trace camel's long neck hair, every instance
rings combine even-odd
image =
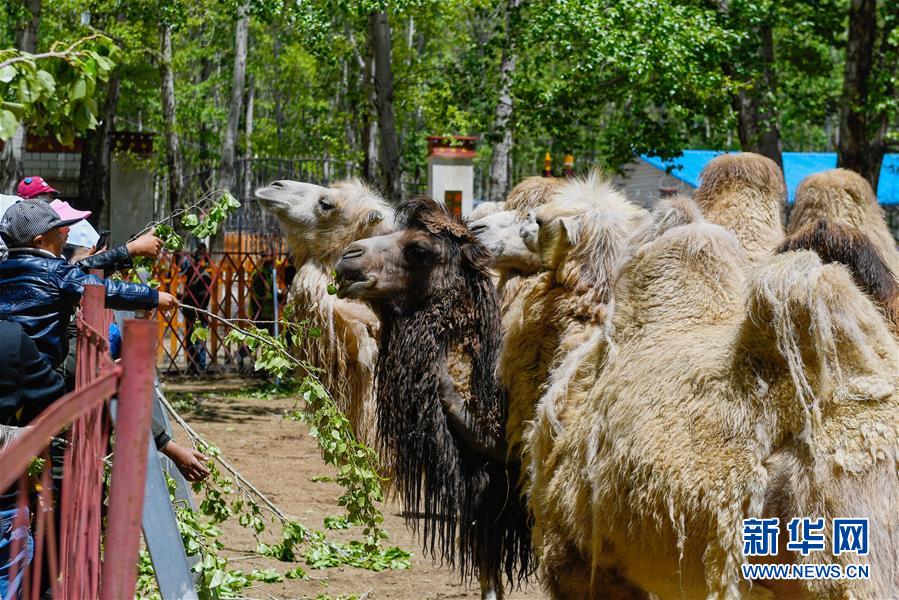
[[[423,523],[423,543],[428,553],[457,566],[466,580],[476,573],[499,573],[503,568],[509,577],[528,573],[530,556],[529,529],[525,510],[512,484],[519,475],[507,473],[504,465],[470,451],[450,430],[439,398],[440,375],[451,355],[462,355],[471,366],[469,410],[485,430],[502,437],[508,401],[494,373],[501,341],[501,327],[497,297],[486,269],[465,269],[456,284],[412,307],[401,301],[382,311],[382,341],[378,364],[378,425],[384,449],[395,457],[397,487],[413,520],[417,515]]]

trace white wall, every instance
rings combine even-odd
[[[146,164],[136,163],[125,153],[117,153],[112,156],[110,178],[110,206],[107,206],[109,227],[111,231],[111,243],[116,244],[125,243],[132,236],[138,233],[153,219],[154,207],[154,180],[152,172],[147,169]]]
[[[619,189],[623,189],[629,199],[648,209],[661,197],[660,189],[664,188],[668,189],[673,188],[681,192],[691,193],[695,188],[640,159],[623,166],[625,173],[614,178],[613,182]]]
[[[466,216],[473,210],[473,191],[474,175],[472,159],[450,159],[442,157],[430,156],[428,160],[428,194],[437,201],[443,203],[445,191],[462,191],[462,215]]]

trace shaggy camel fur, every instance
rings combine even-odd
[[[524,179],[515,186],[510,191],[505,200],[505,210],[515,211],[522,219],[526,218],[531,210],[547,202],[558,188],[566,183],[566,179],[553,177],[532,176]]]
[[[784,525],[791,517],[856,515],[869,517],[881,554],[870,556],[872,578],[867,581],[832,580],[802,583],[814,597],[888,597],[895,594],[899,567],[899,534],[890,523],[899,508],[899,400],[897,372],[899,349],[873,304],[858,290],[844,266],[823,263],[811,252],[792,252],[774,257],[754,271],[735,237],[718,226],[701,222],[673,227],[642,246],[635,244],[617,275],[607,341],[598,376],[583,402],[561,407],[559,429],[530,489],[535,541],[542,550],[542,582],[554,598],[613,597],[762,597],[768,592],[760,581],[751,587],[740,577],[742,518],[778,515]],[[782,562],[816,562],[815,554],[805,557],[784,555]],[[830,559],[845,564],[854,560],[843,555]]]
[[[782,171],[773,161],[761,155],[749,153],[719,155],[707,164],[700,176],[701,184],[694,194],[694,199],[708,222],[717,224],[734,233],[751,262],[755,263],[771,255],[783,239],[784,235],[782,216],[786,200],[786,188]]]
[[[416,198],[396,210],[402,229],[393,234],[360,240],[347,247],[337,266],[340,295],[368,300],[377,310],[382,320],[381,347],[378,363],[378,423],[384,450],[394,458],[397,488],[410,514],[423,513],[425,549],[434,556],[458,566],[464,578],[477,573],[484,590],[491,589],[501,592],[500,573],[503,568],[510,578],[527,574],[529,568],[530,538],[524,506],[513,492],[510,478],[517,476],[503,464],[501,451],[507,407],[506,395],[494,375],[502,336],[497,299],[488,268],[490,255],[465,226],[431,198]]]
[[[473,209],[466,219],[468,223],[472,223],[482,218],[493,214],[505,210],[505,202],[482,202]]]
[[[521,449],[523,428],[534,417],[534,409],[546,383],[551,366],[559,361],[575,343],[563,344],[563,340],[583,338],[587,330],[602,323],[610,290],[611,274],[628,237],[647,216],[646,211],[629,202],[606,181],[595,173],[584,179],[573,179],[557,189],[552,201],[533,210],[532,219],[522,226],[523,236],[530,249],[541,258],[542,272],[526,279],[519,289],[517,299],[503,319],[504,341],[498,369],[499,380],[509,391],[509,417],[505,428],[510,457],[521,461],[524,470],[529,464],[529,454]]]
[[[894,239],[886,223],[882,208],[878,204],[876,195],[868,182],[855,172],[843,169],[833,169],[805,177],[797,189],[786,232],[791,234],[807,224],[824,218],[830,222],[848,225],[864,233],[878,250],[895,277],[899,278],[899,252]]]
[[[331,272],[343,248],[354,240],[388,232],[393,229],[393,211],[375,191],[354,178],[326,188],[312,184],[290,181],[277,181],[254,192],[260,203],[282,223],[298,271],[292,283],[288,300],[292,319],[320,329],[322,336],[315,338],[305,337],[296,352],[299,358],[322,370],[317,374],[347,416],[357,437],[366,444],[375,445],[376,439],[374,392],[374,373],[377,357],[377,341],[380,325],[374,312],[365,303],[340,299],[326,293],[331,280]]]
[[[778,249],[779,253],[803,249],[815,251],[824,263],[838,262],[845,265],[849,270],[855,282],[875,303],[890,323],[895,333],[899,336],[899,283],[893,273],[886,264],[878,250],[866,235],[853,227],[821,219],[806,224],[789,235]]]

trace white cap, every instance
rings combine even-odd
[[[67,244],[86,248],[90,248],[96,245],[99,240],[99,233],[85,219],[70,226],[67,242]]]

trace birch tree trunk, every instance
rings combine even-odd
[[[883,58],[897,51],[891,39],[896,19],[888,21],[880,35],[880,53],[874,52],[878,37],[877,0],[850,0],[849,20],[844,73],[843,92],[840,115],[838,150],[838,166],[856,171],[868,181],[876,193],[886,146],[886,134],[889,121],[889,113],[884,107],[887,103],[871,98],[873,78],[882,69],[895,69],[895,64],[883,64]],[[895,95],[895,83],[889,82],[883,94],[888,98]],[[879,54],[879,60],[874,55]]]
[[[253,157],[252,144],[254,111],[255,89],[253,77],[250,75],[248,86],[246,111],[245,120],[245,157],[243,178],[244,180],[243,199],[247,199],[251,198],[253,185],[251,180],[252,178],[252,161]]]
[[[242,4],[238,10],[238,19],[235,26],[235,51],[231,95],[228,117],[222,141],[221,154],[221,166],[218,183],[219,188],[234,191],[235,179],[235,149],[237,141],[239,121],[242,110],[244,94],[248,45],[248,33],[249,27],[248,4]]]
[[[777,113],[772,103],[773,94],[776,86],[773,70],[774,54],[772,31],[770,25],[762,25],[755,30],[758,40],[758,59],[761,66],[761,72],[750,85],[748,89],[740,90],[734,97],[733,104],[738,116],[738,133],[742,151],[753,152],[766,156],[783,168],[781,139],[777,119]]]
[[[160,40],[161,52],[160,71],[162,83],[162,92],[163,124],[166,149],[166,165],[168,176],[169,210],[174,211],[182,206],[184,182],[180,143],[177,128],[176,106],[172,65],[171,31],[168,26],[163,25],[160,29]]]
[[[513,31],[514,13],[520,4],[520,0],[509,0],[505,21],[506,30],[500,67],[500,89],[494,113],[493,130],[494,142],[492,148],[492,159],[490,167],[489,201],[502,202],[510,186],[511,153],[513,141],[512,121],[513,111],[512,83],[516,65],[515,51],[513,45],[514,35]]]
[[[112,136],[120,89],[120,77],[117,69],[110,77],[100,119],[96,128],[87,132],[82,146],[78,192],[78,208],[91,211],[90,222],[96,226],[100,223],[104,209],[109,204],[112,142]]]
[[[3,193],[14,194],[18,183],[24,176],[24,156],[26,144],[27,128],[23,122],[18,127],[14,135],[5,145],[0,157],[0,164],[2,164],[2,185],[1,189]],[[23,52],[35,53],[37,46],[42,5],[42,0],[26,0],[25,4],[32,17],[22,28],[16,31],[15,47]]]
[[[397,135],[393,102],[394,84],[391,61],[391,34],[386,11],[369,13],[369,34],[372,42],[374,61],[374,84],[380,136],[379,161],[382,191],[387,199],[395,203],[399,202],[401,198],[399,152],[399,144]]]

